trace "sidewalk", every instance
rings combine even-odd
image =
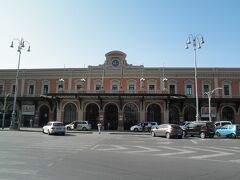
[[[150,135],[150,133],[148,132],[139,132],[125,131],[111,130],[113,131],[109,130],[102,130],[101,133],[116,134],[120,134],[137,135]],[[25,127],[21,127],[19,131],[30,132],[42,132],[42,128],[35,128]],[[70,130],[67,130],[66,133],[82,133],[87,134],[98,133],[98,131],[97,130],[87,131]],[[3,128],[5,129],[0,129],[0,131],[12,131],[8,128]]]

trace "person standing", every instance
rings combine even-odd
[[[30,126],[32,129],[33,125],[33,119],[31,117],[30,122]]]
[[[98,126],[98,131],[100,135],[101,132],[101,125],[102,127],[101,122],[100,122],[96,125]]]

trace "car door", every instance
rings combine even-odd
[[[162,127],[160,131],[160,136],[165,136],[166,135],[166,131],[168,127],[168,125],[164,124],[160,127]]]
[[[186,127],[187,134],[191,135],[195,135],[196,133],[197,124],[193,123],[189,123]]]
[[[221,135],[228,135],[229,133],[229,131],[228,126],[230,125],[224,125],[226,126],[222,126],[218,131]]]
[[[161,136],[162,131],[163,129],[163,125],[159,125],[156,131],[155,132],[156,136]]]

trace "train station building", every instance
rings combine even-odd
[[[75,120],[88,120],[92,125],[93,129],[97,129],[97,124],[100,120],[106,129],[115,130],[129,130],[130,126],[140,122],[156,121],[158,124],[167,123],[179,123],[183,121],[190,121],[196,119],[195,73],[194,68],[162,67],[145,67],[142,65],[134,65],[130,64],[131,60],[127,60],[127,56],[124,52],[118,51],[111,51],[106,54],[101,64],[97,65],[90,65],[84,68],[20,69],[18,81],[17,104],[16,109],[17,119],[22,126],[29,126],[31,118],[34,120],[34,127],[41,127],[49,121],[61,121],[67,124]],[[240,123],[240,68],[201,68],[197,68],[199,115],[202,120],[209,120],[209,98],[206,93],[216,89],[211,95],[211,115],[212,121],[229,120],[235,123]],[[16,87],[15,81],[16,77],[16,69],[0,69],[0,119],[5,109],[6,121],[10,121],[13,108],[13,99]]]

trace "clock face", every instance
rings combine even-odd
[[[112,65],[113,67],[117,67],[119,64],[119,60],[115,59],[113,60],[112,61]]]

